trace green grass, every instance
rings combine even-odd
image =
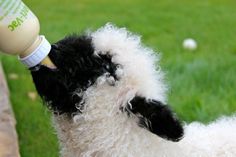
[[[115,23],[117,26],[126,27],[131,31],[142,35],[143,42],[148,46],[162,53],[161,67],[166,73],[166,82],[170,85],[169,102],[181,118],[188,122],[198,120],[204,122],[208,122],[222,115],[231,115],[236,109],[236,36],[236,12],[235,8],[236,4],[236,0],[201,0],[197,1],[191,0],[148,0],[150,1],[140,0],[112,1],[108,0],[80,0],[60,1],[56,0],[40,1],[35,1],[25,0],[25,2],[37,15],[41,22],[41,34],[45,34],[52,43],[68,34],[74,32],[81,32],[89,28],[93,30],[103,25],[107,22]],[[2,56],[1,58],[7,75],[13,72],[19,74],[20,78],[17,80],[8,80],[11,93],[11,99],[17,120],[17,130],[19,134],[21,153],[23,157],[51,157],[58,156],[58,146],[55,133],[50,124],[50,113],[43,107],[39,98],[34,102],[27,98],[27,91],[35,91],[29,72],[13,57]],[[197,50],[192,53],[182,49],[182,42],[186,37],[191,37],[197,40],[199,46]]]

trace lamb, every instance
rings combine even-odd
[[[108,24],[94,32],[79,36],[73,35],[67,37],[52,45],[52,48],[49,54],[51,60],[56,65],[57,69],[52,69],[43,65],[38,65],[30,69],[37,91],[45,102],[48,107],[53,113],[53,124],[57,132],[61,150],[60,153],[62,157],[186,157],[236,157],[236,116],[221,118],[207,125],[196,122],[189,124],[181,122],[167,104],[166,92],[168,88],[164,82],[164,75],[158,64],[159,55],[151,49],[146,47],[141,44],[140,37],[129,32],[124,28],[118,28],[110,24]]]

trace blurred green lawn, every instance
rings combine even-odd
[[[103,25],[107,22],[111,22],[120,27],[126,27],[131,31],[142,35],[144,44],[162,53],[161,67],[166,73],[166,82],[170,85],[169,102],[181,118],[188,122],[198,120],[204,122],[208,122],[222,115],[231,115],[236,109],[236,15],[236,0],[148,0],[127,0],[123,1],[97,0],[75,0],[65,1],[59,0],[35,1],[25,0],[24,2],[32,9],[39,18],[41,22],[41,34],[45,34],[52,43],[68,34],[75,32],[81,32],[87,29],[95,30]],[[12,80],[8,78],[9,86],[11,93],[11,99],[17,120],[17,129],[19,136],[21,153],[22,157],[54,157],[58,156],[58,146],[55,133],[51,124],[50,114],[44,106],[39,98],[35,101],[30,100],[26,94],[30,91],[35,91],[29,71],[13,57],[5,56],[1,56],[6,74],[15,73],[19,75],[19,80]],[[192,53],[182,49],[182,41],[189,37],[196,39],[199,45],[198,49]]]

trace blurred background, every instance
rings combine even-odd
[[[99,0],[72,0],[68,1],[56,0],[39,1],[23,0],[40,19],[41,27],[41,34],[45,35],[51,43],[55,42],[67,35],[75,32],[81,33],[88,29],[95,30],[108,22],[113,23],[119,27],[126,27],[132,32],[142,35],[142,42],[147,46],[152,48],[156,51],[161,53],[162,58],[160,63],[162,68],[166,74],[166,83],[170,86],[169,94],[169,103],[181,118],[185,122],[198,121],[206,123],[223,115],[232,115],[236,110],[236,15],[236,0],[127,0],[123,1]],[[29,72],[15,57],[11,57],[0,54],[0,58],[3,64],[11,94],[11,100],[17,121],[17,129],[22,157],[54,157],[58,156],[58,145],[55,132],[51,124],[50,112],[45,107],[36,92]],[[193,51],[185,50],[182,45],[183,40],[187,38],[192,38],[196,41],[198,45],[197,49]]]

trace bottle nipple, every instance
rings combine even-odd
[[[51,45],[50,44],[45,37],[41,35],[38,40],[37,40],[23,53],[19,55],[19,60],[29,68],[33,67],[41,63],[49,67],[55,68],[55,66],[51,61],[48,56],[49,53],[51,49]],[[35,49],[35,43],[36,45],[39,41],[40,43]],[[30,55],[29,53],[30,51]]]

